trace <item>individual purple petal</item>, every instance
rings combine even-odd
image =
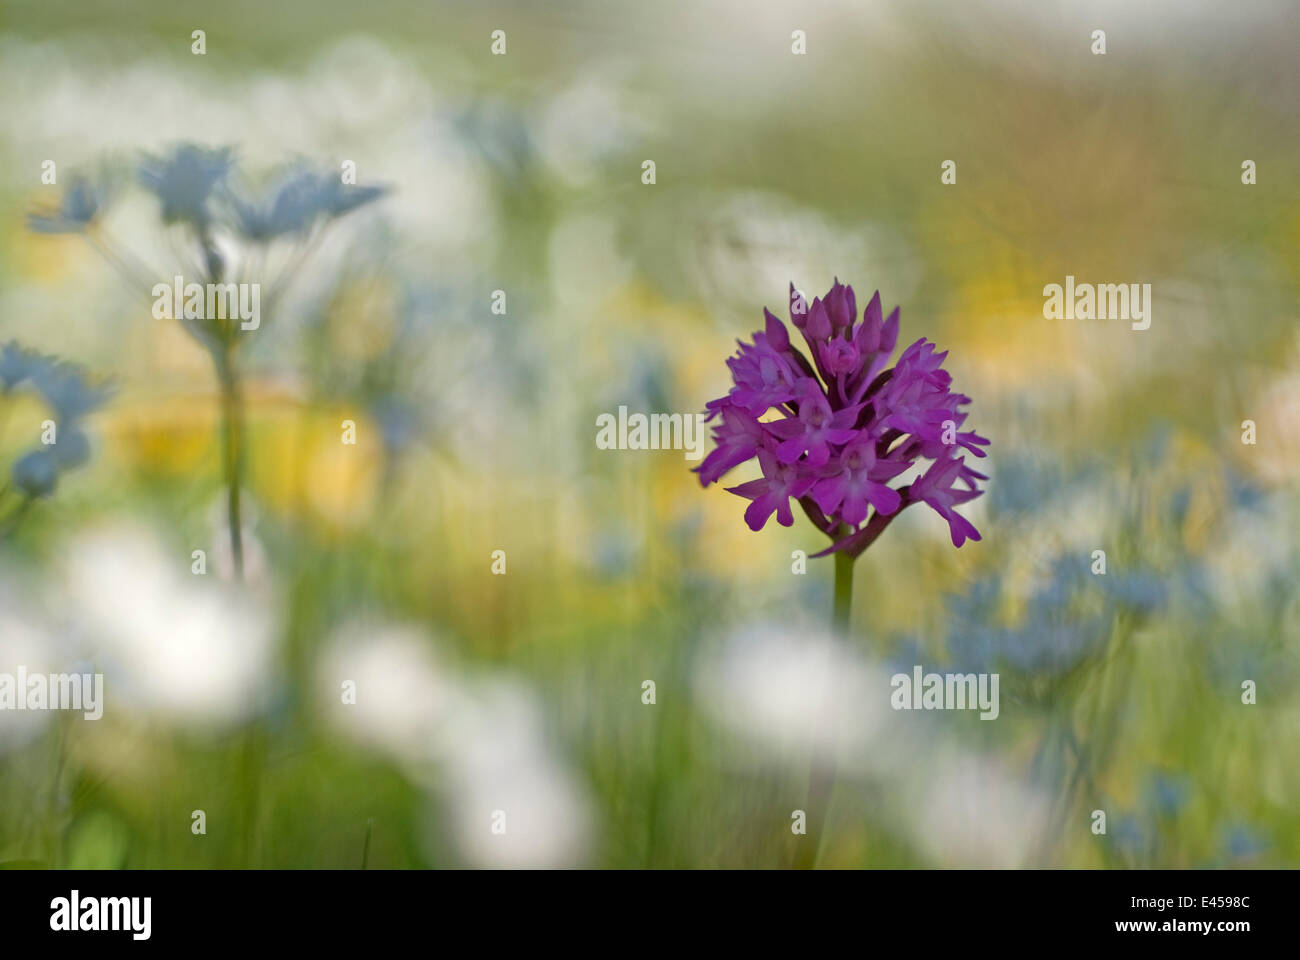
[[[782,463],[793,463],[807,452],[809,466],[821,466],[830,459],[830,444],[846,444],[858,435],[853,426],[862,407],[856,406],[834,411],[820,387],[809,378],[800,382],[798,415],[764,424],[781,442],[777,449],[777,456]]]
[[[890,354],[895,348],[898,338],[900,322],[900,308],[895,307],[883,325],[879,350],[886,354]]]
[[[857,347],[862,355],[873,355],[881,349],[882,311],[879,291],[876,291],[865,309],[862,323],[857,329],[854,339]]]
[[[977,529],[965,518],[951,510],[947,515],[950,527],[950,536],[954,547],[960,548],[967,539],[979,542],[982,538]]]
[[[809,309],[807,301],[803,294],[795,288],[792,282],[789,289],[789,311],[792,323],[801,330]]]
[[[866,519],[869,505],[884,514],[891,514],[899,509],[901,502],[899,494],[881,481],[882,477],[875,474],[877,460],[873,444],[867,439],[855,442],[846,447],[839,459],[839,472],[818,482],[813,489],[813,497],[824,512],[831,513],[838,511],[842,521],[856,527]],[[899,466],[891,463],[883,478],[888,479],[900,472],[892,468]]]
[[[780,320],[765,308],[764,311],[766,327],[765,333],[768,345],[778,352],[788,351],[790,347],[790,341],[788,332]]]
[[[758,455],[764,477],[728,489],[727,491],[752,500],[744,516],[751,530],[757,531],[763,528],[773,512],[777,513],[777,522],[786,527],[793,525],[793,514],[789,502],[790,498],[798,499],[808,492],[815,479],[793,466],[780,463],[767,449],[760,449]]]
[[[825,345],[822,351],[822,363],[828,372],[840,377],[850,374],[858,369],[860,362],[860,353],[851,341],[835,338]]]
[[[828,339],[832,333],[832,326],[823,301],[816,297],[803,315],[794,317],[794,323],[804,334],[810,345]]]
[[[729,395],[729,400],[734,404],[744,408],[755,416],[760,416],[770,408],[793,399],[795,395],[795,383],[802,375],[789,354],[777,350],[769,343],[765,334],[756,333],[753,344],[740,343],[738,354],[727,361],[735,385]]]
[[[736,466],[747,461],[755,456],[764,438],[764,430],[759,421],[742,408],[729,404],[720,408],[722,422],[714,428],[713,437],[716,445],[699,467],[695,468],[702,486],[708,486]]]
[[[856,302],[852,287],[843,285],[836,279],[831,289],[824,300],[824,307],[834,335],[850,330],[856,317]]]
[[[980,534],[970,522],[955,512],[954,507],[975,498],[982,493],[971,486],[964,490],[954,488],[953,484],[960,479],[971,484],[964,472],[964,460],[958,457],[936,460],[923,476],[911,485],[910,493],[912,498],[926,503],[948,521],[954,546],[959,547],[968,539],[977,541],[981,539]]]

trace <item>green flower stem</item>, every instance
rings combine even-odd
[[[361,869],[366,870],[368,866],[369,856],[374,824],[374,819],[370,817],[367,821],[364,839],[361,863]]]
[[[855,558],[844,552],[834,554],[834,591],[832,625],[836,637],[841,637],[848,633],[852,598],[853,574]]]
[[[243,581],[244,567],[242,533],[241,485],[244,463],[244,434],[242,393],[233,355],[233,344],[226,340],[214,355],[221,391],[222,442],[224,478],[227,492],[227,517],[235,575],[238,580]]]
[[[838,745],[837,718],[834,713],[834,695],[828,690],[826,728],[823,732],[822,745],[827,753],[824,760],[814,758],[810,772],[806,812],[809,831],[796,864],[802,869],[812,869],[820,860],[824,830],[836,777],[836,762],[835,755]],[[832,632],[836,642],[843,640],[847,635],[850,624],[854,565],[856,557],[842,551],[834,555],[834,587],[832,617]],[[833,674],[828,672],[828,680],[833,681]],[[845,529],[839,536],[848,535]]]

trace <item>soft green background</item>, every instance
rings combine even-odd
[[[25,213],[59,194],[38,179],[45,158],[67,174],[183,140],[236,146],[254,182],[291,157],[357,162],[361,181],[390,183],[392,196],[345,221],[295,281],[294,295],[249,349],[250,499],[264,561],[248,586],[268,613],[264,704],[228,723],[152,709],[109,672],[109,712],[98,724],[59,716],[25,744],[0,736],[0,861],[103,867],[350,867],[375,866],[787,867],[798,853],[789,812],[805,806],[809,750],[772,742],[825,697],[723,640],[766,624],[795,651],[830,609],[829,560],[792,576],[790,551],[823,546],[807,523],[750,534],[739,499],[699,487],[680,454],[597,451],[593,423],[606,410],[694,411],[726,387],[725,356],[795,284],[819,294],[837,277],[902,308],[903,340],[936,339],[991,448],[989,493],[968,510],[985,539],[954,552],[938,517],[911,510],[857,565],[851,658],[865,669],[977,663],[1001,673],[1001,718],[896,715],[843,766],[820,859],[821,866],[1293,866],[1300,862],[1300,699],[1297,695],[1296,518],[1300,436],[1297,14],[1287,3],[663,3],[2,3],[0,24],[0,336],[79,362],[120,384],[118,397],[89,421],[96,454],[0,546],[4,630],[19,624],[98,662],[96,628],[64,581],[87,531],[149,530],[188,588],[190,550],[211,547],[220,488],[215,391],[201,353],[77,238],[28,234]],[[504,684],[513,713],[480,692],[475,722],[436,733],[455,761],[405,733],[364,741],[330,698],[339,678],[325,652],[404,625],[438,658],[431,671],[460,690]],[[1041,289],[1065,278],[1153,284],[1153,324],[1044,320]],[[112,228],[168,281],[172,245],[137,189],[125,188]],[[476,841],[500,795],[544,811],[531,847],[488,849]],[[0,435],[0,468],[31,444],[41,411],[14,403]],[[394,407],[416,425],[391,449],[376,439]],[[717,658],[731,669],[761,677],[751,698],[718,681]],[[899,729],[920,745],[905,758],[880,759]],[[358,448],[337,443],[343,418],[360,424]],[[453,725],[463,713],[454,697],[429,722]],[[1107,551],[1106,582],[1087,569],[1094,549]],[[491,30],[507,31],[507,56],[489,55]],[[207,30],[207,55],[190,54],[190,30]],[[207,811],[208,835],[190,834],[190,811]],[[793,29],[807,31],[808,55],[791,55]],[[1108,812],[1107,836],[1089,832],[1094,809]],[[494,289],[508,291],[508,314],[489,312]],[[940,163],[957,162],[957,185],[940,185]],[[1107,55],[1091,54],[1093,29],[1107,31]],[[1241,681],[1258,684],[1258,704],[1241,704]],[[1241,444],[1242,420],[1257,423],[1258,444]],[[1244,159],[1258,164],[1258,184],[1240,183]],[[507,575],[489,573],[496,549],[508,553]],[[656,680],[657,704],[641,704],[643,680]],[[640,182],[644,159],[657,162],[657,184]]]

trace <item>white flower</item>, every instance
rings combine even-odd
[[[991,758],[970,750],[942,749],[929,752],[913,772],[917,775],[904,810],[912,840],[938,864],[945,866],[988,868],[1024,868],[1042,841],[1050,808],[1044,793],[1021,782],[1013,773]]]
[[[19,666],[30,674],[50,673],[55,666],[52,654],[53,638],[43,622],[22,603],[19,585],[7,571],[0,570],[0,672],[16,678]],[[19,748],[35,739],[43,730],[52,715],[46,710],[22,710],[2,709],[0,713],[0,754]],[[15,690],[16,696],[25,696],[24,691]]]
[[[580,865],[589,847],[591,813],[588,797],[543,735],[541,711],[522,683],[500,677],[469,682],[462,687],[439,737],[444,779],[439,787],[444,809],[451,815],[452,839],[464,860],[472,866],[492,868],[559,868]]]
[[[890,722],[888,674],[867,665],[855,652],[823,631],[794,625],[778,626],[764,625],[736,630],[716,650],[706,656],[697,675],[695,694],[720,725],[738,736],[782,756],[819,756],[826,760],[838,753],[839,762],[851,766],[880,761],[876,751]]]
[[[891,705],[891,672],[822,630],[794,625],[765,625],[736,630],[716,649],[706,654],[697,680],[695,695],[721,726],[756,746],[760,762],[765,754],[785,760],[834,761],[841,787],[835,807],[890,824],[937,864],[1007,868],[1024,864],[1035,851],[1046,825],[1048,809],[1043,795],[1008,770],[994,754],[955,741],[948,733],[955,724],[981,723],[966,711],[927,713],[894,710]],[[850,788],[865,781],[880,786],[870,807],[862,806],[863,791]]]
[[[261,711],[268,699],[272,682],[274,623],[266,590],[251,591],[220,583],[215,576],[191,574],[191,551],[181,548],[167,549],[147,527],[123,524],[85,532],[68,547],[63,562],[66,603],[105,678],[106,716],[121,705],[156,713],[184,723],[225,725],[245,720]]]
[[[329,643],[317,669],[317,684],[326,717],[335,728],[363,746],[378,749],[398,760],[418,775],[418,765],[426,764],[435,752],[438,732],[451,694],[444,669],[435,660],[429,641],[418,629],[385,625],[370,627],[356,622],[338,631]]]
[[[523,683],[494,673],[471,676],[455,671],[435,653],[431,639],[418,627],[355,623],[338,630],[328,643],[316,676],[322,708],[330,725],[358,743],[394,758],[410,778],[435,794],[441,827],[468,866],[496,868],[548,868],[581,864],[590,842],[590,803],[585,793],[544,734],[542,710]]]

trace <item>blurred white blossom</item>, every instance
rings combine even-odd
[[[55,655],[57,643],[47,623],[22,599],[22,586],[9,569],[0,568],[0,673],[16,676],[19,666],[24,667],[29,674],[55,672],[63,670]],[[7,710],[0,710],[0,754],[21,747],[39,735],[52,715],[46,710]]]
[[[268,589],[248,590],[221,583],[215,576],[192,574],[190,549],[168,548],[150,528],[125,522],[89,530],[76,537],[64,551],[60,594],[74,627],[84,639],[88,653],[105,676],[106,717],[122,706],[158,714],[181,723],[224,725],[247,720],[266,707],[273,683],[275,623]]]
[[[442,816],[438,832],[448,839],[468,866],[494,868],[555,868],[581,865],[590,849],[592,805],[585,789],[544,733],[542,709],[524,683],[502,675],[457,673],[434,653],[431,640],[418,629],[404,626],[351,624],[331,637],[317,672],[317,686],[329,723],[357,742],[395,759],[413,781],[423,784],[436,799],[434,807]],[[344,682],[355,682],[355,703],[345,702]]]
[[[945,729],[948,721],[980,723],[965,710],[936,714],[894,710],[890,705],[892,669],[887,669],[819,628],[793,624],[767,624],[736,630],[702,658],[695,688],[695,697],[720,726],[756,747],[759,757],[810,759],[825,763],[833,757],[845,804],[860,804],[862,784],[876,784],[884,803],[869,810],[869,815],[894,826],[937,864],[964,866],[1023,866],[1041,841],[1048,809],[1042,793],[1021,780],[994,755],[960,742]]]
[[[825,760],[838,753],[843,763],[853,765],[868,760],[881,741],[890,720],[888,675],[869,666],[848,647],[817,628],[765,625],[739,629],[729,635],[717,650],[706,657],[696,675],[695,693],[718,723],[740,737],[782,756],[818,756]]]
[[[371,628],[357,622],[341,629],[329,640],[316,671],[318,694],[328,721],[336,729],[363,746],[383,752],[410,767],[426,763],[432,753],[448,707],[449,690],[445,669],[436,661],[427,638],[418,629],[384,625]]]

